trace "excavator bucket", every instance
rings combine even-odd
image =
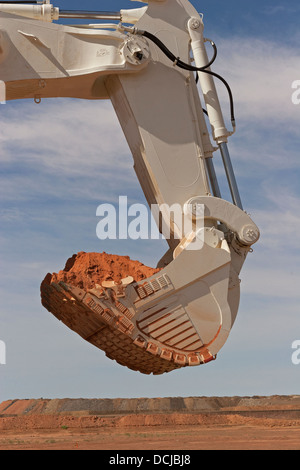
[[[150,277],[139,282],[134,282],[131,276],[117,283],[110,281],[103,282],[92,289],[84,290],[62,282],[50,282],[49,278],[43,283],[41,289],[43,305],[60,320],[86,340],[104,351],[108,357],[129,368],[147,374],[161,374],[181,367],[197,365],[213,361],[218,350],[225,342],[232,326],[231,312],[227,302],[229,272],[230,268],[230,255],[227,247],[218,251],[218,256],[212,251],[216,249],[207,245],[199,257],[199,266],[196,279],[194,270],[190,268],[192,259],[198,255],[190,251],[183,251],[174,262]],[[205,276],[207,265],[200,267],[203,256],[208,256],[211,271]]]
[[[42,303],[52,314],[87,341],[104,351],[108,357],[129,368],[147,374],[160,374],[184,367],[200,365],[214,360],[226,341],[236,318],[240,295],[240,272],[247,255],[259,238],[259,229],[243,209],[227,147],[228,139],[235,131],[234,103],[230,87],[222,77],[211,70],[217,55],[216,45],[203,37],[203,18],[187,0],[149,0],[143,8],[110,13],[96,12],[61,12],[47,1],[37,5],[14,5],[0,4],[0,80],[5,81],[7,100],[33,98],[37,102],[53,97],[68,97],[97,100],[110,98],[133,156],[134,168],[148,204],[153,211],[159,228],[167,227],[169,234],[166,238],[169,248],[153,275],[142,280],[135,279],[128,271],[122,279],[104,281],[85,289],[70,282],[55,282],[48,276],[41,286]],[[232,197],[232,203],[222,198],[213,163],[213,155],[218,149],[221,153]],[[215,86],[215,79],[220,79],[228,90],[233,131],[227,130]],[[116,21],[120,23],[81,25],[51,24],[61,18],[89,18]],[[213,47],[214,57],[209,61],[206,46],[207,41]],[[169,215],[179,208],[179,216],[175,218]]]

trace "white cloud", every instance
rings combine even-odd
[[[45,102],[38,106],[30,102],[7,103],[3,108],[6,112],[1,115],[1,130],[0,139],[1,161],[11,163],[25,161],[56,174],[77,175],[84,175],[89,174],[98,169],[127,169],[129,161],[128,154],[128,147],[110,102],[56,99]]]
[[[275,189],[266,185],[264,190],[266,207],[256,211],[256,219],[262,230],[262,242],[266,250],[273,250],[276,252],[287,252],[292,251],[294,257],[297,256],[297,251],[295,251],[295,245],[299,237],[300,229],[300,197],[290,188],[279,186]]]
[[[287,14],[293,13],[291,14],[299,12],[300,8],[300,6],[298,5],[291,5],[283,4],[285,5],[280,5],[264,7],[263,10],[264,13],[268,15],[276,15],[282,13],[289,13]]]
[[[254,254],[249,256],[253,256],[245,266],[245,281],[242,285],[243,292],[255,295],[262,295],[272,300],[274,298],[285,298],[288,303],[300,297],[300,274],[299,270],[300,258],[300,254],[298,248],[298,242],[300,230],[300,198],[291,187],[278,186],[275,191],[271,186],[265,185],[264,190],[264,206],[255,211],[255,220],[261,231],[261,238],[256,246],[254,246]]]
[[[216,42],[219,47],[219,55],[212,69],[226,78],[232,87],[235,99],[237,112],[237,118],[247,122],[252,121],[269,128],[285,124],[282,130],[292,132],[297,130],[300,112],[300,108],[292,104],[292,82],[299,78],[300,58],[299,49],[291,46],[260,39],[245,38],[220,39]],[[223,98],[224,106],[226,102],[226,93],[220,84],[218,88]]]
[[[291,301],[300,300],[300,294],[298,286],[300,285],[300,276],[299,272],[290,272],[290,267],[287,262],[281,265],[275,266],[273,260],[264,267],[259,262],[249,270],[248,268],[246,274],[242,280],[242,294],[247,294],[263,296],[266,298],[275,299],[286,299],[288,305]],[[265,258],[266,264],[267,262],[267,258]]]
[[[133,167],[133,159],[117,118],[110,102],[54,99],[42,102],[40,106],[28,101],[13,103],[9,102],[1,108],[5,111],[0,118],[0,160],[3,170],[0,176],[0,192],[1,200],[9,205],[0,214],[2,222],[20,215],[20,210],[10,205],[22,204],[27,201],[33,207],[38,201],[57,200],[97,201],[97,203],[103,201],[110,202],[121,190],[128,193],[132,188],[140,189]]]

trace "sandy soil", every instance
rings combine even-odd
[[[286,397],[284,403],[269,398],[266,405],[262,408],[263,398],[258,404],[258,399],[247,408],[243,403],[238,406],[205,412],[163,412],[114,415],[98,414],[86,410],[86,404],[90,403],[95,409],[95,400],[85,400],[85,410],[73,400],[26,400],[7,402],[0,405],[0,450],[106,450],[110,451],[123,450],[158,450],[177,450],[183,451],[202,450],[300,450],[300,412],[297,408],[300,398],[288,402]],[[58,412],[68,404],[73,407],[73,411]],[[163,399],[157,399],[155,403],[162,403]],[[207,407],[207,398],[204,403]]]
[[[49,283],[53,282],[58,283],[61,281],[67,283],[85,290],[94,288],[96,284],[100,285],[104,281],[112,281],[119,282],[128,276],[132,276],[134,281],[138,282],[152,276],[161,270],[148,267],[136,260],[132,260],[127,256],[121,256],[104,253],[89,253],[81,252],[68,259],[63,270],[59,271],[58,273],[48,274],[43,282]]]

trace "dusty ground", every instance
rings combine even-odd
[[[179,450],[183,451],[194,450],[259,450],[300,450],[300,397],[294,397],[216,398],[116,400],[26,400],[5,402],[0,405],[0,450],[112,450]],[[147,411],[134,413],[127,411],[134,406]],[[179,411],[173,412],[177,400]],[[114,406],[114,414],[108,414]]]

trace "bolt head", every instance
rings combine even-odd
[[[240,237],[241,241],[249,245],[253,244],[257,242],[260,236],[259,230],[253,225],[247,225],[245,226],[244,226],[241,232]]]
[[[195,18],[194,20],[193,18],[190,24],[190,25],[193,30],[197,30],[201,25],[201,24],[200,20],[199,20]]]

